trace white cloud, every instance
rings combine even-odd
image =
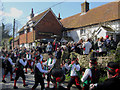
[[[8,13],[9,12],[0,11],[0,15],[9,17],[18,18],[23,14],[23,11],[21,10],[16,9],[18,8],[10,8],[10,12]]]

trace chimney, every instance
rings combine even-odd
[[[89,11],[89,2],[88,4],[87,0],[85,0],[85,2],[81,4],[81,13],[87,13],[85,12]]]
[[[32,8],[30,16],[31,19],[34,17],[33,8]]]
[[[61,20],[60,15],[60,14],[59,12],[58,19],[59,20]]]

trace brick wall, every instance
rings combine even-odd
[[[56,18],[50,10],[45,17],[37,24],[32,32],[27,32],[29,33],[25,34],[20,35],[19,41],[20,39],[20,44],[25,43],[31,43],[38,39],[47,38],[51,38],[51,35],[41,35],[40,32],[45,33],[49,33],[47,34],[52,33],[54,35],[60,35],[61,37],[62,33],[62,27],[58,21],[57,22]]]
[[[32,30],[32,32],[28,32],[27,35],[27,43],[30,43],[34,42],[33,37],[34,37],[33,32]]]
[[[26,43],[26,34],[23,34],[19,36],[19,42],[20,44],[25,43]]]
[[[45,33],[49,32],[47,33],[52,33],[56,35],[60,35],[61,37],[62,33],[62,27],[58,22],[55,17],[50,10],[45,17],[37,24],[35,28],[36,34],[36,39],[47,38],[52,38],[49,36],[45,36],[38,34],[41,32],[47,32]]]

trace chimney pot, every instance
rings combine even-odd
[[[89,2],[88,4],[87,0],[85,0],[85,2],[81,4],[81,13],[87,13],[85,12],[89,11]]]

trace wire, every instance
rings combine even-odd
[[[51,6],[41,10],[33,14],[37,14],[48,9],[56,6],[65,2],[66,0],[61,1],[63,2],[59,2]],[[19,19],[16,20],[21,20],[28,17],[29,16],[24,16],[26,17],[23,17]]]

